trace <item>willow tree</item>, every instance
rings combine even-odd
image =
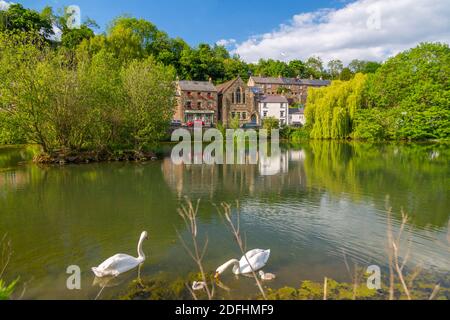
[[[307,124],[311,131],[311,138],[318,139],[345,139],[351,134],[353,122],[356,112],[361,105],[362,101],[362,93],[367,77],[362,74],[356,74],[353,80],[347,81],[334,81],[331,86],[322,88],[309,88],[306,112]]]

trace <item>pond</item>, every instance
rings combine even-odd
[[[446,275],[450,272],[449,234],[450,196],[450,151],[446,144],[372,144],[328,142],[309,142],[304,144],[283,146],[281,152],[255,165],[174,165],[170,158],[170,144],[164,147],[164,156],[161,160],[147,163],[110,163],[58,166],[39,166],[30,162],[37,149],[33,146],[0,148],[0,236],[7,233],[14,251],[4,278],[13,279],[19,276],[24,299],[94,299],[101,289],[90,269],[115,253],[136,254],[136,247],[140,232],[147,229],[150,239],[143,244],[147,259],[141,270],[142,277],[152,277],[164,273],[175,279],[196,272],[196,268],[181,244],[177,233],[188,240],[187,231],[177,211],[186,196],[193,200],[201,199],[199,213],[199,234],[201,239],[208,237],[209,242],[204,264],[207,270],[213,272],[218,266],[232,258],[240,258],[241,254],[216,206],[224,202],[233,204],[239,201],[241,226],[248,248],[271,248],[271,255],[265,271],[275,273],[278,279],[270,283],[270,287],[297,286],[303,280],[323,281],[324,276],[340,281],[350,281],[344,261],[364,267],[377,264],[385,273],[388,259],[386,251],[387,205],[393,208],[393,229],[397,230],[401,222],[401,209],[411,217],[407,227],[411,249],[408,265],[420,265],[429,272]],[[244,277],[236,278],[229,270],[221,279],[229,289],[228,298],[246,298],[258,293],[253,280]],[[99,299],[119,298],[138,275],[134,269],[103,289]],[[66,289],[67,269],[69,265],[78,265],[82,272],[81,290]]]

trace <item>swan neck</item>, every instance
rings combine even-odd
[[[236,269],[239,270],[239,261],[236,259],[231,259],[220,267],[218,268],[217,272],[220,274],[227,270],[230,266],[234,265],[233,271],[234,270]]]
[[[144,237],[141,237],[138,243],[137,251],[138,253],[138,259],[142,260],[143,262],[145,259],[145,255],[142,248],[144,239]]]

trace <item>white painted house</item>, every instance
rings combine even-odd
[[[304,108],[289,108],[289,117],[288,124],[291,126],[304,126],[306,123],[306,118],[304,112]]]
[[[278,95],[272,96],[264,96],[258,103],[258,109],[260,116],[261,121],[263,122],[265,118],[273,117],[279,120],[280,126],[287,125],[288,123],[288,115],[289,103],[286,97]]]

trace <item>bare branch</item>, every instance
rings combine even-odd
[[[190,248],[177,229],[177,234],[179,238],[182,245],[191,258],[196,264],[202,277],[202,281],[206,284],[205,289],[209,300],[213,300],[214,289],[213,284],[211,290],[208,284],[206,274],[204,270],[203,263],[203,259],[206,253],[208,244],[208,240],[207,236],[205,242],[203,245],[201,251],[197,238],[198,234],[197,230],[197,215],[199,207],[200,201],[201,200],[197,200],[195,207],[187,197],[185,206],[182,204],[178,210],[179,215],[180,215],[185,223],[186,227],[190,234],[192,243],[192,248]],[[193,294],[193,298],[197,300],[195,294]],[[193,292],[189,287],[189,290],[192,294]]]
[[[248,259],[242,239],[240,233],[240,215],[239,204],[240,203],[236,202],[237,208],[237,214],[236,223],[233,222],[231,215],[232,210],[230,205],[224,202],[221,205],[223,211],[219,209],[219,213],[224,216],[229,225],[229,226],[243,257],[245,258],[252,271],[252,275],[256,283],[258,288],[262,295],[265,300],[267,300],[267,297],[260,281],[256,273]]]
[[[436,285],[430,297],[429,296],[429,300],[434,300],[436,297],[440,289],[440,284],[439,284],[437,285]]]

